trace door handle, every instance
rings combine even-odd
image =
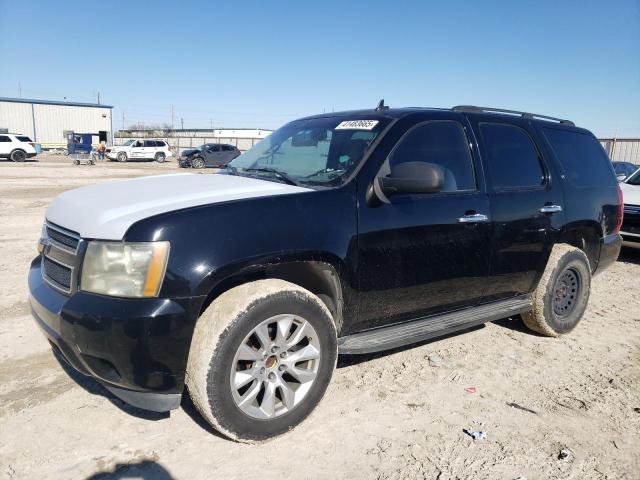
[[[464,216],[458,218],[458,222],[461,223],[475,223],[488,222],[490,218],[486,215],[482,214],[475,213],[477,214],[473,214],[463,215]]]
[[[550,214],[562,212],[562,207],[558,205],[546,205],[539,209],[540,214],[541,213],[546,214]]]

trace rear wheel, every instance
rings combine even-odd
[[[205,166],[205,162],[203,158],[199,157],[197,157],[192,160],[191,164],[193,168],[204,168]]]
[[[126,152],[119,152],[117,155],[117,160],[120,162],[126,162],[128,159]]]
[[[15,150],[11,153],[10,157],[12,161],[17,162],[24,162],[26,158],[26,154],[24,151],[20,150]]]
[[[294,284],[280,280],[270,279],[253,282],[236,287],[224,293],[209,306],[197,323],[189,357],[186,382],[191,396],[198,410],[213,427],[234,440],[249,442],[269,439],[290,430],[308,416],[324,395],[335,366],[337,355],[336,331],[329,312],[321,300],[310,292]]]
[[[166,155],[163,153],[156,153],[155,157],[155,161],[159,163],[161,163],[165,162],[166,158]]]
[[[591,272],[588,259],[584,252],[577,248],[564,244],[557,244],[553,248],[545,270],[535,291],[532,296],[533,304],[533,310],[522,315],[523,321],[528,328],[544,335],[555,337],[570,331],[579,323],[587,306],[590,292]]]

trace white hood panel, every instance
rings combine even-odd
[[[185,208],[248,198],[307,192],[312,190],[306,188],[251,178],[220,174],[203,174],[181,173],[177,174],[143,177],[130,180],[110,182],[79,188],[62,193],[49,205],[46,215],[47,220],[60,226],[79,233],[81,237],[111,240],[121,240],[128,229],[136,222],[151,216]]]

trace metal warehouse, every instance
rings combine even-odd
[[[67,134],[72,133],[89,133],[94,135],[94,143],[104,140],[110,145],[113,139],[112,116],[112,106],[98,104],[0,97],[0,132],[17,133],[28,135],[35,142],[41,144],[43,148],[58,148],[67,146]]]

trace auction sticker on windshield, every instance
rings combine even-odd
[[[335,129],[337,130],[342,129],[350,129],[367,130],[371,130],[380,122],[377,120],[352,120],[350,121],[344,121],[339,124]]]

